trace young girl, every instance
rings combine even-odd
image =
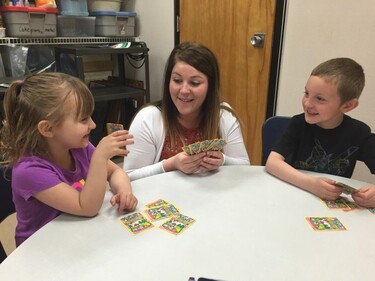
[[[106,190],[107,179],[114,194],[111,200],[112,205],[119,204],[119,211],[133,211],[137,204],[137,199],[132,193],[130,182],[126,173],[109,159],[116,155],[128,155],[124,146],[133,143],[132,136],[125,130],[117,131],[103,138],[96,148],[89,142],[89,134],[96,126],[91,117],[94,107],[94,99],[86,85],[79,79],[63,73],[43,73],[30,76],[24,80],[13,82],[6,93],[4,99],[5,118],[1,132],[0,154],[3,158],[6,165],[12,168],[12,181],[13,199],[16,208],[18,224],[16,228],[16,245],[19,245],[44,225],[55,218],[62,212],[80,216],[95,216],[101,207]]]

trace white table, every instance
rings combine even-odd
[[[339,210],[330,210],[315,196],[281,181],[266,173],[262,166],[232,166],[221,168],[218,172],[205,175],[185,175],[179,172],[173,172],[134,181],[132,187],[139,200],[138,211],[143,210],[145,204],[159,198],[165,199],[177,205],[183,213],[196,219],[196,223],[179,236],[174,236],[155,228],[133,237],[119,222],[117,210],[108,204],[109,192],[98,216],[91,219],[62,215],[41,229],[18,248],[0,266],[0,281],[21,280],[59,280],[63,281],[70,280],[136,280],[187,281],[190,276],[215,278],[228,281],[249,280],[264,281],[283,280],[291,281],[326,280],[375,280],[375,216],[365,209],[348,213]],[[347,227],[348,231],[324,232],[313,231],[305,221],[304,216],[337,216]],[[365,184],[358,181],[329,176],[357,187]]]

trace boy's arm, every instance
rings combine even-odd
[[[333,185],[336,181],[326,178],[316,178],[303,173],[293,167],[285,162],[285,158],[280,154],[276,152],[272,151],[269,156],[266,163],[266,168],[267,172],[275,176],[280,179],[298,187],[307,191],[323,199],[330,200],[334,200],[338,198],[342,191],[342,188]]]
[[[119,206],[118,208],[119,212],[128,211],[132,211],[136,208],[138,201],[134,195],[132,191],[130,180],[127,174],[118,166],[110,160],[108,163],[108,179],[109,185],[111,189],[114,194],[110,201],[112,205],[118,204]]]

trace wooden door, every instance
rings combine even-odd
[[[221,74],[221,91],[223,100],[229,103],[238,113],[243,123],[243,134],[252,165],[261,165],[261,128],[266,116],[266,110],[268,91],[268,86],[271,58],[273,31],[275,14],[276,0],[180,0],[180,42],[189,41],[195,41],[203,44],[210,48],[216,55],[219,62]],[[255,47],[249,42],[255,33],[265,33],[264,47]]]

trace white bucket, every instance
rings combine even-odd
[[[122,4],[123,0],[87,0],[88,8],[89,13],[99,11],[110,11],[119,12],[121,8],[121,2]]]

